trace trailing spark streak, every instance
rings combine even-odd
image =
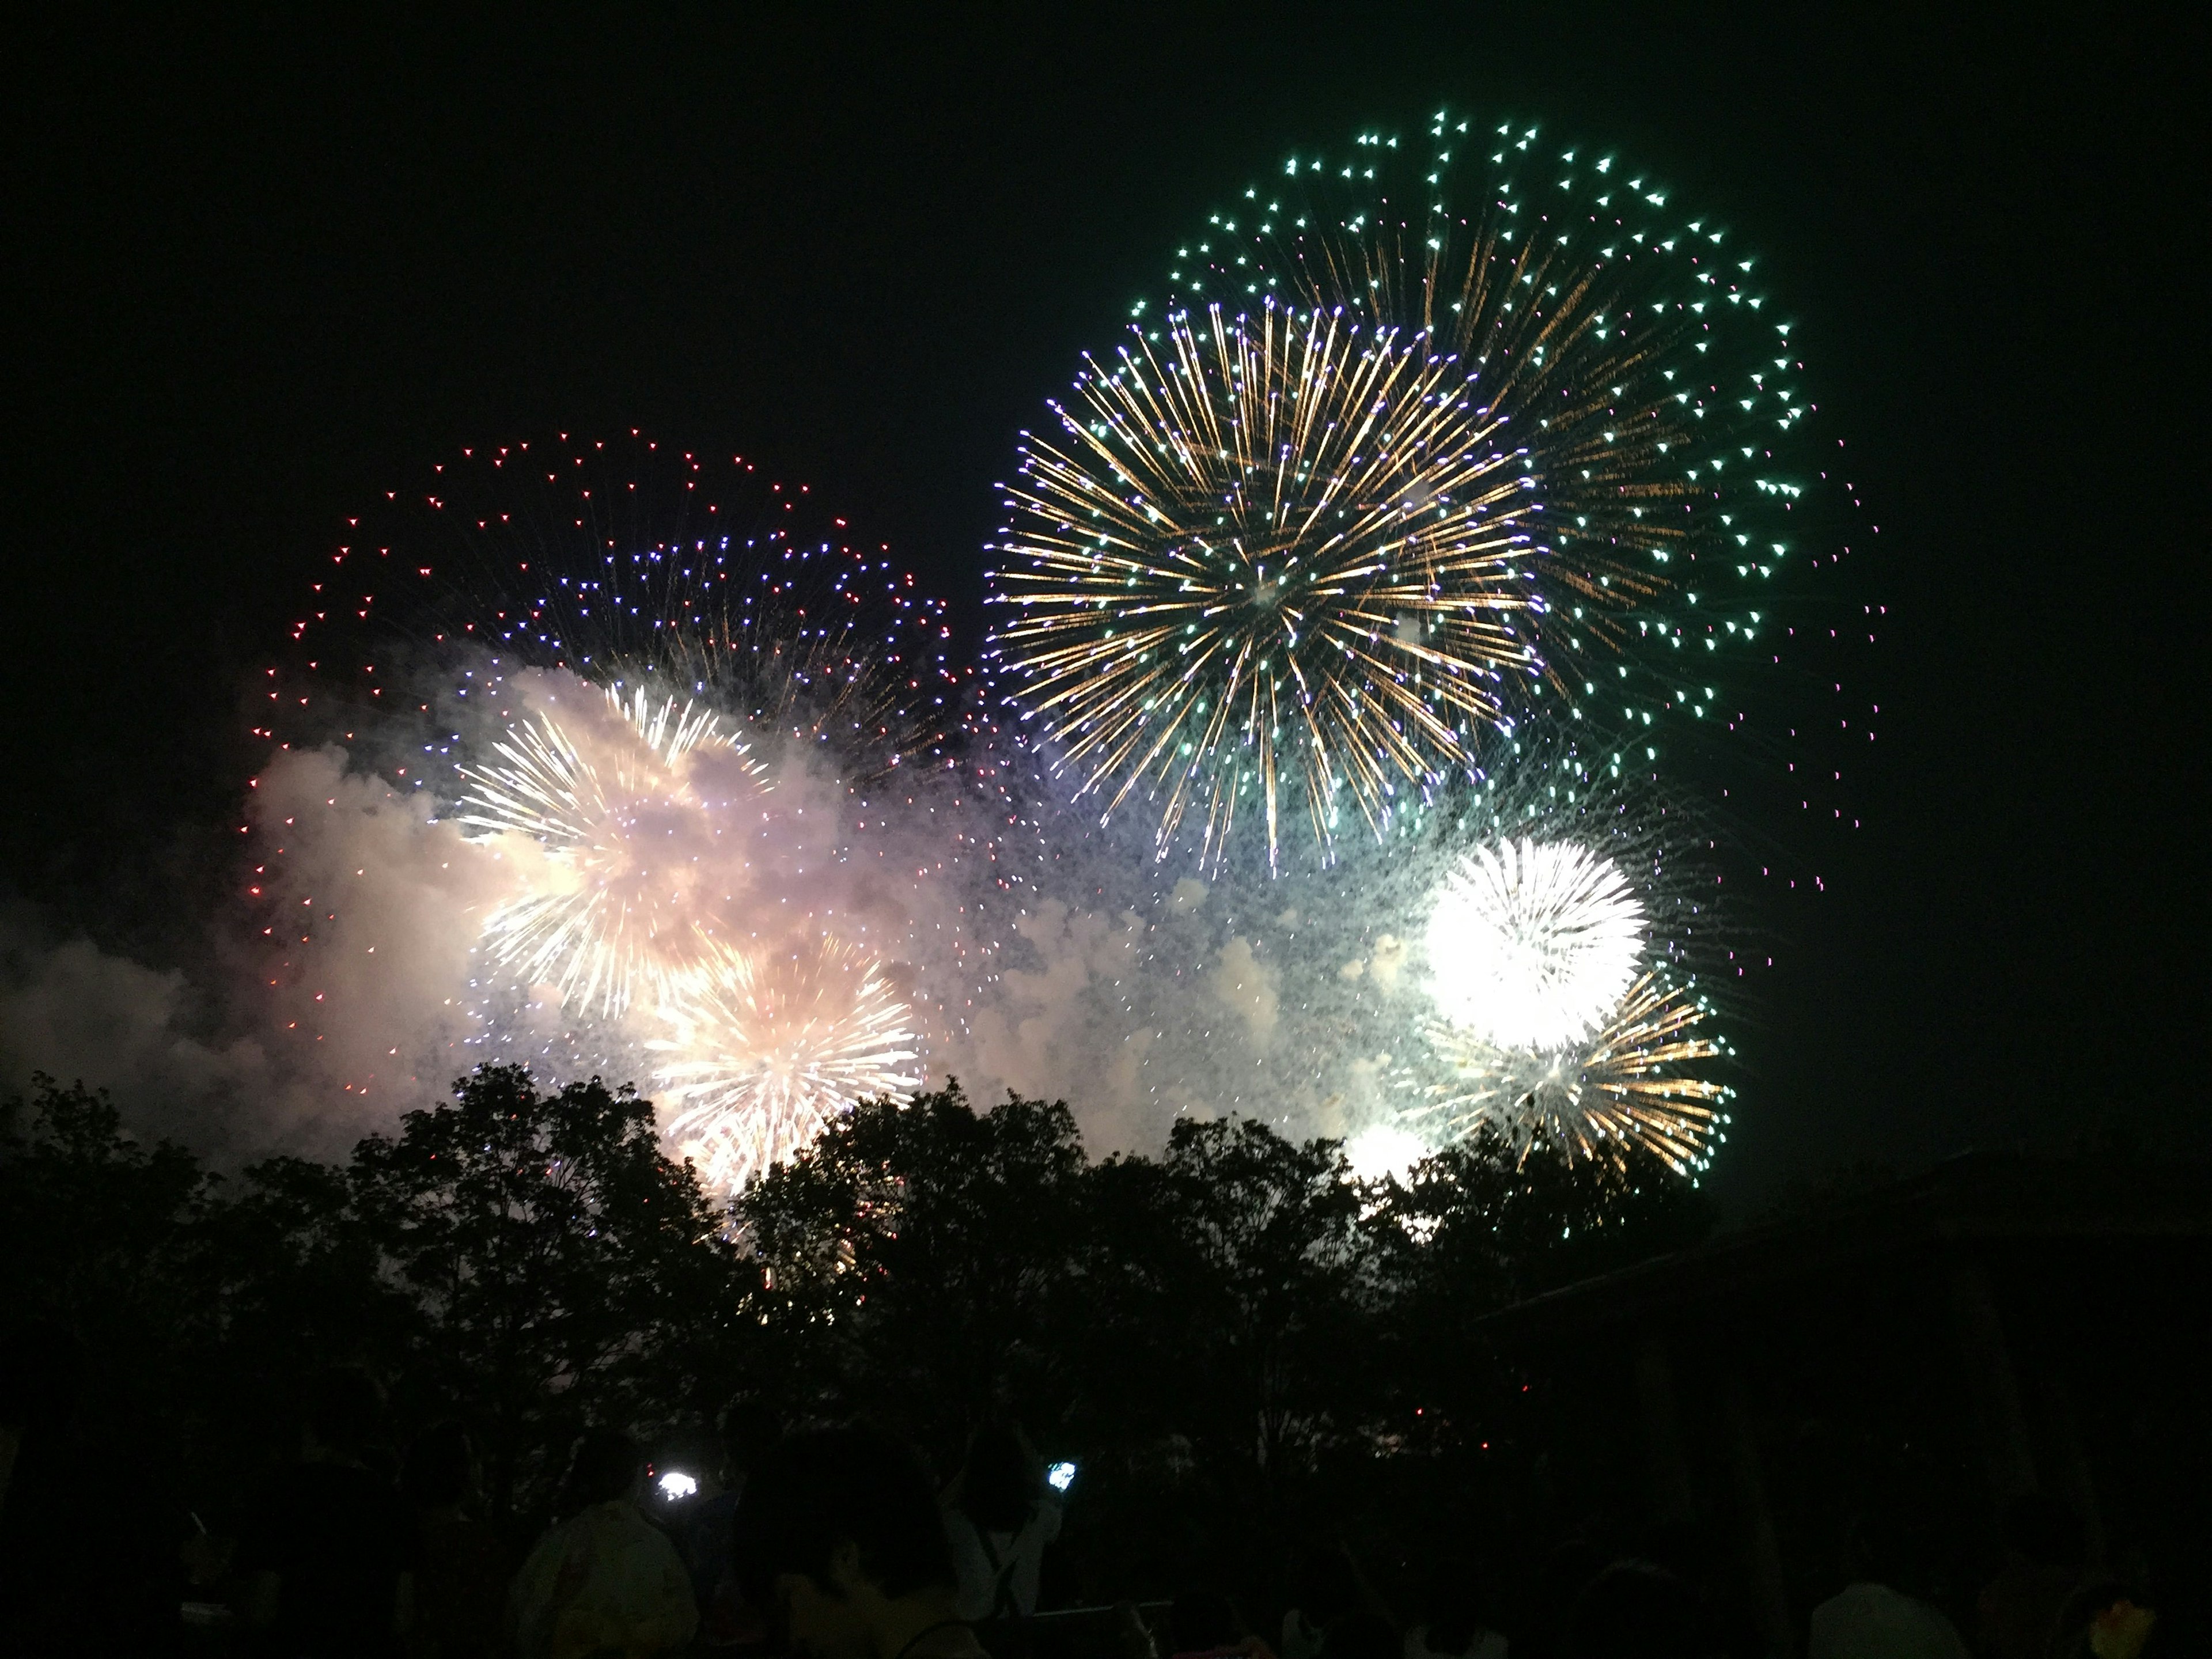
[[[673,1035],[647,1046],[665,1056],[657,1073],[662,1106],[669,1112],[663,1135],[677,1153],[696,1159],[710,1188],[731,1192],[811,1144],[836,1113],[862,1098],[904,1093],[920,1087],[910,1008],[888,984],[874,956],[832,939],[817,937],[774,951],[748,952],[708,942],[699,967],[677,984],[664,1012]]]
[[[1727,1086],[1680,1070],[1726,1054],[1723,1042],[1698,1030],[1708,1015],[1704,1002],[1650,972],[1637,980],[1601,1030],[1584,1042],[1549,1048],[1502,1048],[1443,1021],[1429,1027],[1430,1042],[1450,1075],[1425,1087],[1425,1103],[1407,1115],[1455,1135],[1487,1126],[1503,1133],[1524,1158],[1542,1148],[1571,1161],[1603,1161],[1620,1167],[1630,1147],[1650,1152],[1681,1174],[1703,1168],[1727,1116],[1720,1109],[1733,1092]]]
[[[1109,811],[1141,787],[1158,808],[1163,848],[1194,808],[1202,812],[1205,853],[1217,854],[1247,803],[1264,818],[1271,860],[1279,848],[1283,796],[1301,800],[1317,837],[1329,839],[1344,790],[1371,825],[1386,817],[1400,787],[1418,788],[1468,753],[1471,732],[1499,714],[1499,678],[1534,661],[1511,620],[1531,602],[1518,570],[1531,501],[1520,460],[1486,411],[1473,407],[1465,368],[1432,353],[1426,336],[1370,328],[1317,308],[1296,315],[1271,306],[1254,318],[1178,318],[1160,349],[1139,335],[1111,371],[1093,363],[1078,383],[1079,408],[1061,410],[1066,447],[1033,440],[1011,497],[1022,519],[1003,550],[1024,562],[999,572],[996,600],[1020,607],[998,641],[1063,769],[1079,774],[1078,794],[1103,793]]]
[[[1279,868],[1289,817],[1303,811],[1324,850],[1355,823],[1380,837],[1451,785],[1479,779],[1504,741],[1538,723],[1569,729],[1613,774],[1659,760],[1662,740],[1710,750],[1748,719],[1729,679],[1780,660],[1775,577],[1826,555],[1816,521],[1832,485],[1804,435],[1803,364],[1723,228],[1667,206],[1667,193],[1600,155],[1540,144],[1534,130],[1481,129],[1439,112],[1423,140],[1368,132],[1341,153],[1295,156],[1175,251],[1163,306],[1139,301],[1119,350],[1086,362],[1051,435],[1024,438],[990,599],[1013,610],[994,633],[992,661],[1054,769],[1108,813],[1136,804],[1155,814],[1160,855],[1192,824],[1201,862],[1218,868],[1234,837],[1258,830]]]
[[[485,923],[485,948],[503,969],[526,983],[550,982],[566,1004],[613,1017],[639,998],[664,999],[672,979],[696,963],[702,933],[720,896],[706,890],[712,873],[679,851],[724,833],[727,809],[765,794],[770,787],[764,769],[712,713],[671,698],[655,703],[641,687],[626,703],[617,690],[606,694],[616,720],[569,725],[543,713],[492,748],[501,762],[471,771],[458,820],[477,830],[530,836],[548,848],[554,881],[498,908]]]

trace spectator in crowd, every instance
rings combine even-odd
[[[1838,1594],[1817,1606],[1811,1614],[1806,1659],[1967,1659],[1966,1645],[1950,1620],[1939,1610],[1897,1588],[1904,1553],[1893,1526],[1881,1515],[1862,1516],[1851,1528],[1844,1552],[1845,1586]]]
[[[1571,1653],[1571,1628],[1579,1595],[1615,1557],[1615,1552],[1601,1546],[1579,1528],[1575,1534],[1554,1544],[1517,1587],[1509,1625],[1516,1659],[1567,1659]]]
[[[27,1423],[29,1413],[25,1391],[18,1386],[12,1368],[0,1371],[0,1515],[5,1512],[8,1491]]]
[[[1987,1659],[2045,1659],[2058,1638],[2061,1615],[2083,1580],[2085,1567],[2082,1534],[2079,1521],[2065,1506],[2045,1493],[2030,1493],[2008,1504],[2004,1517],[2005,1559],[1997,1574],[1982,1591],[1978,1602],[1978,1651]]]
[[[2160,1650],[2152,1641],[2160,1624],[2154,1609],[2137,1604],[2118,1580],[2100,1577],[2075,1593],[2060,1615],[2051,1659],[2148,1659]]]
[[[0,1325],[0,1518],[11,1514],[9,1494],[21,1458],[27,1473],[45,1447],[57,1442],[74,1413],[81,1382],[79,1357],[66,1334],[40,1322],[24,1322]],[[24,1512],[20,1500],[11,1512],[20,1516]],[[31,1457],[23,1459],[27,1445]]]
[[[1295,1570],[1295,1601],[1285,1612],[1282,1621],[1280,1650],[1282,1659],[1320,1659],[1330,1628],[1363,1607],[1359,1578],[1347,1552],[1336,1544],[1310,1546],[1300,1553]]]
[[[1403,1638],[1390,1623],[1377,1613],[1361,1609],[1337,1621],[1330,1629],[1322,1648],[1322,1659],[1403,1659]]]
[[[461,1425],[449,1422],[434,1426],[416,1438],[402,1467],[401,1493],[415,1516],[416,1531],[414,1593],[406,1643],[409,1659],[489,1659],[499,1650],[503,1598],[513,1564],[495,1529],[476,1512],[477,1470],[472,1443]]]
[[[744,1492],[750,1469],[775,1438],[766,1414],[749,1401],[733,1402],[723,1413],[718,1435],[704,1437],[698,1450],[700,1490],[672,1517],[700,1609],[702,1644],[720,1650],[757,1648],[765,1643],[769,1633],[763,1611],[745,1598],[732,1553],[735,1517]]]
[[[1173,1659],[1274,1659],[1263,1640],[1250,1631],[1231,1597],[1218,1590],[1199,1589],[1176,1595],[1169,1612],[1169,1633]]]
[[[519,1571],[508,1596],[507,1622],[513,1643],[521,1659],[586,1659],[599,1654],[620,1654],[629,1659],[672,1651],[690,1643],[699,1622],[688,1577],[674,1546],[641,1512],[638,1503],[646,1469],[637,1443],[617,1431],[600,1429],[586,1433],[573,1454],[562,1507],[568,1517],[547,1531]]]
[[[1696,1593],[1677,1577],[1646,1561],[1621,1560],[1604,1568],[1577,1596],[1570,1626],[1569,1644],[1572,1659],[1712,1659],[1722,1649]]]
[[[994,1425],[973,1436],[963,1468],[944,1496],[944,1522],[958,1577],[958,1603],[963,1617],[971,1620],[1026,1616],[1036,1611],[1044,1551],[1060,1534],[1063,1516],[1059,1496],[1044,1480],[1042,1462],[1018,1425]]]
[[[415,1528],[396,1491],[369,1463],[383,1428],[384,1401],[375,1383],[358,1369],[326,1371],[315,1381],[308,1395],[298,1458],[248,1510],[234,1559],[241,1585],[241,1616],[260,1650],[275,1659],[338,1659],[398,1654],[411,1587]]]
[[[1100,1659],[1162,1659],[1162,1650],[1138,1604],[1125,1599],[1112,1605],[1108,1640]]]
[[[1403,1659],[1507,1659],[1509,1646],[1506,1637],[1495,1627],[1492,1613],[1472,1568],[1462,1562],[1457,1571],[1434,1585],[1425,1602],[1429,1616],[1407,1631],[1402,1645]]]
[[[750,1472],[736,1529],[735,1550],[750,1600],[773,1609],[782,1638],[799,1659],[986,1659],[959,1607],[957,1580],[937,1498],[917,1461],[898,1443],[872,1431],[849,1428],[816,1432],[785,1442]]]
[[[682,1557],[703,1616],[707,1599],[729,1557],[728,1518],[733,1515],[738,1492],[733,1491],[729,1456],[718,1429],[694,1423],[658,1437],[652,1443],[642,1508],[653,1522],[669,1535]],[[711,1515],[721,1524],[702,1528],[702,1520]]]

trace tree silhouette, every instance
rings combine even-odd
[[[722,1212],[659,1146],[651,1104],[595,1080],[542,1091],[520,1066],[483,1066],[337,1165],[277,1157],[220,1181],[181,1148],[134,1141],[106,1098],[51,1083],[0,1109],[0,1319],[81,1364],[88,1423],[128,1424],[143,1479],[211,1506],[287,1447],[301,1382],[331,1363],[363,1364],[391,1385],[397,1430],[459,1415],[477,1431],[495,1507],[519,1516],[543,1503],[571,1437],[592,1420],[652,1434],[748,1395],[787,1425],[865,1415],[909,1436],[949,1471],[974,1426],[1007,1413],[1085,1460],[1085,1524],[1153,1554],[1122,1559],[1109,1578],[1162,1583],[1189,1550],[1231,1536],[1254,1563],[1289,1542],[1307,1519],[1371,1503],[1422,1459],[1431,1488],[1464,1487],[1473,1451],[1510,1437],[1520,1388],[1487,1351],[1482,1317],[1510,1303],[1705,1237],[1713,1216],[1702,1195],[1658,1166],[1572,1167],[1477,1137],[1389,1182],[1355,1182],[1334,1141],[1293,1141],[1258,1121],[1178,1121],[1160,1153],[1089,1160],[1067,1106],[1012,1097],[979,1112],[955,1085],[904,1102],[863,1102]]]
[[[355,1212],[422,1310],[410,1363],[412,1386],[481,1426],[494,1502],[505,1508],[521,1482],[544,1482],[567,1438],[588,1421],[634,1422],[697,1409],[717,1385],[710,1373],[734,1328],[739,1291],[735,1254],[691,1170],[660,1154],[650,1103],[593,1079],[542,1093],[521,1066],[487,1066],[456,1083],[454,1103],[406,1114],[397,1138],[370,1136],[356,1149],[349,1176]]]
[[[1087,1164],[1067,1106],[1012,1097],[979,1115],[955,1083],[905,1103],[864,1102],[830,1127],[811,1152],[763,1179],[736,1206],[761,1275],[750,1302],[768,1340],[755,1364],[785,1413],[844,1409],[892,1423],[922,1443],[956,1450],[969,1428],[1017,1398],[1044,1409],[1066,1395],[1078,1312],[1073,1297],[1084,1274],[1083,1201]]]

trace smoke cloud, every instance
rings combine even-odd
[[[750,750],[696,750],[671,787],[629,803],[638,856],[600,871],[642,924],[757,948],[827,931],[873,952],[912,1009],[921,1078],[957,1076],[980,1104],[1012,1091],[1070,1102],[1093,1152],[1157,1147],[1177,1115],[1243,1113],[1304,1133],[1346,1133],[1384,1111],[1393,1032],[1408,1030],[1423,992],[1407,946],[1433,872],[1407,848],[1295,874],[1159,864],[1147,839],[1066,821],[995,823],[954,775],[915,769],[854,787],[824,746],[757,736]],[[548,1085],[596,1074],[654,1093],[655,1042],[669,1033],[648,995],[625,1011],[569,994],[487,951],[486,925],[580,878],[576,861],[463,804],[532,723],[550,715],[596,775],[617,779],[643,750],[637,728],[597,686],[562,672],[476,675],[447,741],[410,756],[336,746],[278,752],[248,790],[241,887],[214,914],[202,962],[159,969],[103,952],[83,938],[55,943],[13,928],[0,989],[0,1081],[19,1088],[34,1068],[112,1090],[135,1124],[215,1148],[332,1152],[441,1097],[453,1079],[483,1060],[523,1060]]]

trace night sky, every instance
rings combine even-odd
[[[1865,829],[1808,849],[1827,893],[1765,908],[1777,962],[1737,1036],[1752,1068],[1717,1181],[1739,1202],[1866,1159],[1911,1166],[1970,1145],[2185,1136],[2203,1146],[2204,617],[2201,453],[2203,177],[2190,82],[2203,45],[2120,16],[1996,11],[1978,27],[1906,13],[1784,21],[1800,9],[1437,6],[1162,14],[993,11],[883,23],[814,7],[774,27],[701,11],[591,30],[543,22],[335,28],[289,17],[209,29],[19,32],[9,47],[5,559],[7,764],[0,884],[20,927],[80,931],[156,960],[206,923],[245,775],[244,682],[271,659],[306,568],[359,503],[467,444],[640,427],[680,445],[738,449],[821,491],[954,605],[969,647],[1013,438],[1156,278],[1175,240],[1284,153],[1453,104],[1615,149],[1741,229],[1798,319],[1828,426],[1848,439],[1875,537],[1845,566],[1841,597],[1889,608],[1862,680],[1883,719],[1851,784]]]

